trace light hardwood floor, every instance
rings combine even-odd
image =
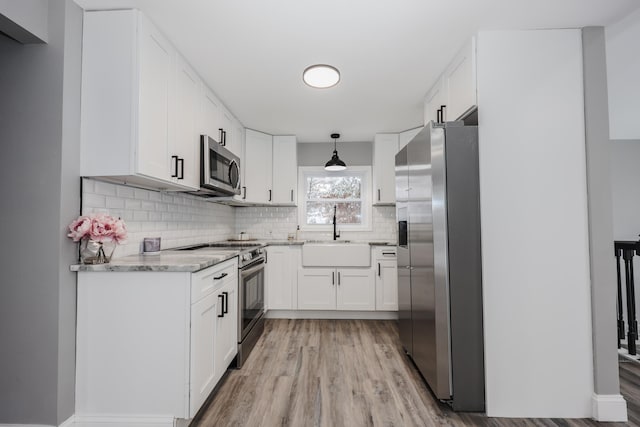
[[[346,320],[279,320],[269,319],[266,324],[265,332],[242,369],[232,370],[202,413],[191,425],[195,427],[254,426],[320,426],[324,427],[397,426],[640,426],[638,414],[640,398],[640,368],[625,363],[621,364],[622,391],[629,403],[630,423],[597,423],[591,420],[539,419],[489,419],[481,414],[458,414],[436,401],[403,351],[399,342],[396,321]]]

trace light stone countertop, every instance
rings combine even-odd
[[[220,255],[206,254],[201,253],[184,251],[166,250],[157,255],[132,255],[120,258],[113,259],[110,263],[104,264],[87,265],[79,264],[71,266],[71,271],[82,272],[195,272],[220,263],[238,256],[241,251],[226,251]]]
[[[161,251],[159,255],[147,255],[137,254],[113,259],[110,263],[91,265],[78,264],[70,266],[70,270],[76,272],[195,272],[220,263],[235,257],[243,251],[241,250],[231,251],[220,246],[220,253],[210,253],[215,251],[205,253],[197,251],[185,251],[169,249]],[[305,240],[255,240],[250,243],[259,243],[265,246],[285,246],[304,245]],[[353,243],[368,243],[372,246],[395,246],[395,243],[385,242],[357,242]],[[235,242],[224,242],[232,246]],[[327,243],[332,242],[328,239]]]

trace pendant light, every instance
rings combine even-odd
[[[341,171],[346,169],[346,164],[338,157],[337,148],[337,140],[340,136],[340,134],[335,133],[330,135],[334,140],[334,149],[332,157],[325,165],[324,169],[328,171]]]

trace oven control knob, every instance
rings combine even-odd
[[[259,254],[263,254],[264,252],[264,250],[262,249],[258,249],[257,252]]]
[[[250,254],[245,254],[242,256],[242,260],[244,261],[248,261],[252,259],[252,255]]]

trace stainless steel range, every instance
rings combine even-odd
[[[227,249],[234,249],[243,251],[239,254],[239,282],[238,305],[238,345],[237,368],[242,366],[264,330],[264,307],[265,303],[264,284],[264,271],[266,259],[262,243],[224,243],[207,245],[211,247],[223,247]]]

